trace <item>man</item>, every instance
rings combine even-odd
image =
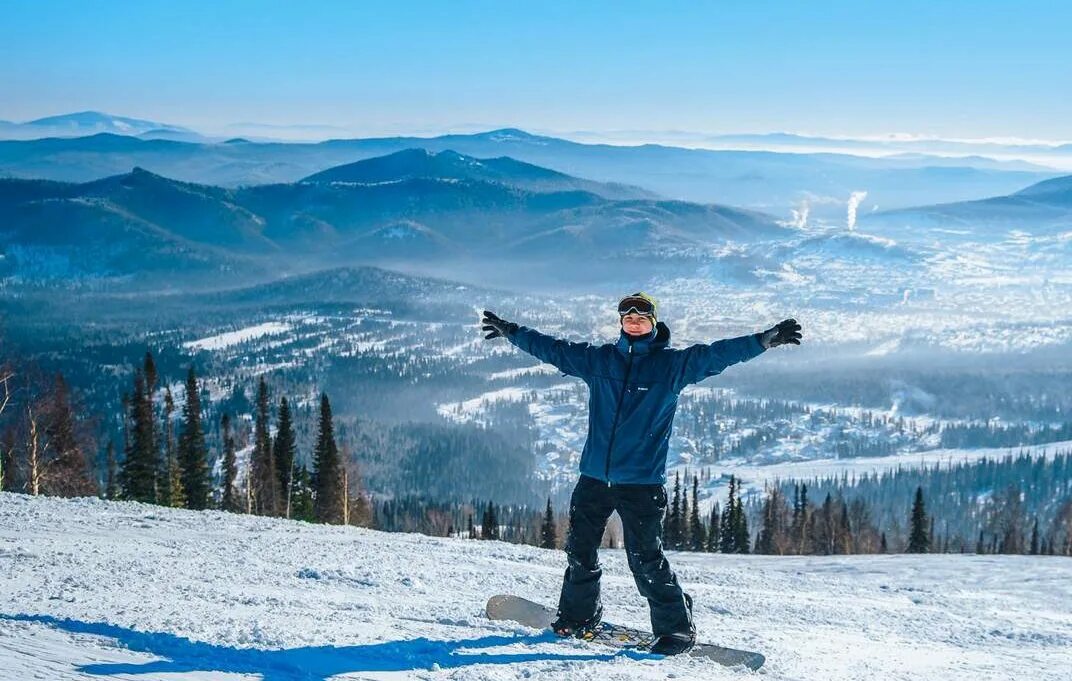
[[[622,330],[616,343],[597,346],[556,339],[484,311],[482,322],[486,340],[502,336],[522,350],[587,383],[590,389],[588,433],[580,463],[580,477],[571,498],[566,549],[568,562],[559,599],[557,618],[552,626],[557,635],[590,638],[602,618],[599,581],[602,573],[596,553],[610,515],[615,509],[621,518],[628,562],[639,592],[649,601],[653,640],[651,652],[668,655],[687,652],[695,642],[691,597],[683,592],[662,551],[662,521],[667,506],[665,462],[678,396],[682,389],[781,344],[800,344],[801,326],[790,318],[764,332],[678,349],[669,348],[670,330],[657,319],[657,303],[652,297],[640,292],[624,297],[617,306]]]

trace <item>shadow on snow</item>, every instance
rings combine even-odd
[[[236,648],[194,641],[168,633],[141,632],[115,625],[57,618],[45,615],[0,615],[0,620],[31,622],[47,625],[69,633],[98,635],[115,639],[125,648],[158,656],[166,659],[140,663],[103,663],[84,665],[77,670],[93,675],[182,673],[200,671],[213,671],[241,674],[261,674],[264,681],[324,680],[343,673],[429,669],[435,664],[444,669],[480,664],[510,664],[540,661],[605,661],[620,657],[642,659],[651,657],[631,650],[593,654],[507,653],[478,652],[482,649],[511,645],[544,643],[557,640],[550,632],[533,636],[485,636],[480,638],[453,640],[434,640],[423,638],[353,646],[321,646],[271,650]]]

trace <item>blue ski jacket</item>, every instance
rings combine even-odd
[[[598,346],[561,340],[522,326],[507,337],[513,345],[568,374],[583,379],[590,389],[588,431],[580,463],[580,473],[612,484],[666,484],[665,466],[671,429],[679,394],[684,387],[720,373],[729,366],[759,356],[765,349],[755,334],[694,345],[684,349],[669,348],[670,330],[663,322],[658,322],[651,336],[635,340],[622,330],[617,342]]]

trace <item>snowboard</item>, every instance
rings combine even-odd
[[[510,621],[534,628],[549,629],[556,615],[555,609],[514,595],[495,595],[490,598],[486,607],[486,616],[492,620]],[[602,622],[591,638],[585,640],[614,647],[644,652],[654,636],[649,632],[606,622]],[[697,643],[686,655],[708,659],[728,667],[742,665],[752,670],[758,670],[765,662],[764,656],[759,653],[734,649],[707,643]]]

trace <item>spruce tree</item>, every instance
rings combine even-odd
[[[495,506],[490,500],[485,509],[482,521],[481,534],[481,538],[485,540],[496,540],[500,539],[499,526],[499,522]]]
[[[678,519],[678,532],[679,540],[677,550],[688,550],[691,543],[691,537],[689,531],[690,527],[689,522],[690,516],[688,484],[688,473],[687,470],[684,477],[685,483],[681,497],[681,507]]]
[[[668,524],[669,530],[666,543],[668,547],[675,550],[680,548],[682,539],[681,532],[681,498],[680,477],[678,473],[675,473],[675,479],[673,495]]]
[[[67,497],[90,496],[98,494],[97,482],[91,474],[81,440],[76,432],[77,426],[69,389],[62,375],[57,372],[49,406],[46,430],[53,453],[44,482],[44,490],[47,494]]]
[[[884,554],[888,553],[888,546],[887,542],[886,533],[882,531],[880,541],[880,553]]]
[[[244,511],[244,505],[240,498],[239,491],[236,487],[237,475],[237,468],[236,445],[231,429],[231,420],[229,414],[223,414],[221,421],[221,425],[223,444],[223,484],[221,496],[221,508],[226,511],[235,513]]]
[[[918,486],[916,491],[915,500],[912,507],[910,523],[911,527],[907,553],[928,553],[930,545],[930,539],[928,533],[928,520],[925,509],[922,486]]]
[[[854,540],[850,523],[847,503],[842,500],[841,507],[841,512],[837,530],[837,540],[835,544],[835,553],[845,555],[854,553]]]
[[[115,451],[115,444],[113,439],[109,439],[106,455],[106,476],[105,495],[107,499],[113,500],[119,497],[118,472],[118,466]]]
[[[255,411],[254,438],[254,446],[252,454],[252,463],[254,512],[260,515],[279,516],[281,496],[278,472],[273,457],[270,435],[269,414],[269,396],[265,378],[261,374],[258,383]]]
[[[314,487],[316,517],[319,522],[337,524],[342,522],[342,468],[335,438],[330,402],[326,394],[322,392],[317,442],[314,452],[313,489]]]
[[[174,442],[172,420],[171,416],[175,409],[173,398],[169,386],[165,390],[164,425],[163,432],[164,444],[163,451],[166,464],[166,491],[168,504],[175,508],[181,508],[186,506],[186,500],[181,471]]]
[[[737,508],[733,524],[735,529],[735,547],[737,553],[747,554],[750,553],[750,535],[747,522],[747,517],[744,510],[743,501],[740,495],[740,482],[738,479],[738,494],[736,502]]]
[[[737,552],[736,539],[737,539],[736,524],[737,490],[736,477],[731,475],[729,486],[729,495],[725,509],[724,508],[720,522],[720,548],[722,553],[728,554]]]
[[[1030,555],[1039,555],[1040,551],[1039,542],[1039,526],[1038,519],[1036,516],[1033,526],[1030,543],[1029,551]]]
[[[290,517],[291,507],[292,476],[296,452],[296,437],[293,428],[290,408],[286,397],[281,397],[279,411],[279,420],[276,437],[272,447],[272,453],[278,474],[278,484],[282,494],[283,501],[281,510],[284,517]]]
[[[142,371],[139,367],[135,372],[133,392],[129,400],[129,409],[127,446],[120,476],[123,498],[130,500],[151,503],[155,503],[156,473],[156,464],[152,439],[152,417],[146,394],[145,382]]]
[[[167,479],[169,487],[167,492],[168,496],[169,506],[176,508],[183,508],[187,507],[184,484],[182,478],[182,470],[179,463],[177,454],[173,453],[168,459],[168,475]]]
[[[698,552],[705,549],[706,542],[705,529],[702,523],[699,512],[698,493],[698,487],[699,481],[698,476],[694,475],[692,487],[692,499],[691,512],[689,522],[690,550]]]
[[[719,503],[716,501],[712,507],[709,519],[707,531],[707,535],[706,552],[713,553],[719,551],[721,538],[720,531],[721,515]]]
[[[312,479],[308,470],[304,465],[296,463],[292,475],[291,518],[311,522],[316,521],[316,515]]]
[[[164,456],[160,433],[157,428],[155,408],[155,395],[158,382],[158,374],[152,354],[147,350],[143,359],[143,365],[146,387],[146,395],[148,403],[148,416],[150,420],[151,437],[153,444],[153,457],[156,473],[154,481],[154,495],[157,503],[165,506],[170,505],[170,499],[168,471],[168,462]]]
[[[550,549],[555,549],[557,542],[555,521],[550,497],[548,497],[542,525],[541,524],[540,545],[541,548]]]
[[[178,446],[178,458],[181,471],[182,486],[187,508],[198,510],[210,508],[211,487],[208,466],[208,453],[202,426],[200,392],[194,367],[191,365],[188,371],[185,387],[185,400],[182,412],[182,429]]]
[[[797,555],[808,553],[808,539],[810,531],[810,525],[812,521],[812,509],[808,497],[808,490],[806,484],[801,484],[798,502],[799,504],[798,509],[795,515],[792,529],[793,539]]]
[[[755,553],[769,555],[775,553],[776,534],[778,530],[777,523],[778,519],[776,505],[779,493],[777,486],[769,490],[761,510],[762,525],[755,549]]]
[[[475,539],[475,532],[473,519],[473,515],[471,512],[468,516],[467,529],[467,539]]]

